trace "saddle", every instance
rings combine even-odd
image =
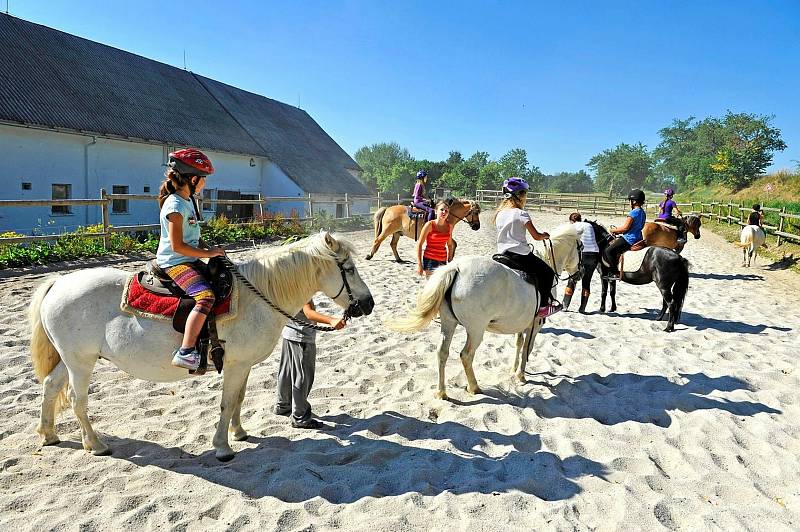
[[[535,276],[531,275],[524,271],[523,266],[509,256],[502,254],[492,254],[492,259],[497,262],[512,269],[520,272],[520,275],[523,280],[532,285],[537,286],[537,282]]]
[[[427,215],[427,211],[414,206],[415,205],[407,205],[407,214],[411,219],[420,218],[425,218]]]
[[[153,260],[147,265],[147,269],[134,275],[123,297],[123,304],[133,309],[144,311],[150,315],[171,316],[173,328],[181,334],[185,331],[186,321],[195,304],[195,300],[184,292]],[[216,324],[217,316],[230,312],[233,286],[233,275],[225,266],[220,257],[213,257],[208,264],[198,261],[194,263],[210,283],[215,296],[215,304],[208,316],[198,337],[196,346],[201,356],[200,367],[192,373],[199,374],[205,373],[209,354],[218,372],[222,372],[224,359],[224,341],[219,339]]]

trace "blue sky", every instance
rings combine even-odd
[[[773,115],[789,148],[775,156],[774,169],[794,167],[800,152],[800,1],[617,1],[533,2],[357,1],[269,2],[265,1],[185,2],[64,0],[36,1],[9,0],[10,14],[182,68],[185,49],[188,70],[306,109],[350,155],[363,145],[394,140],[418,158],[443,159],[454,148],[466,156],[483,149],[496,159],[513,147],[526,148],[530,161],[547,173],[580,170],[593,155],[620,142],[642,142],[652,149],[658,142],[657,131],[675,118],[721,116],[726,110]]]

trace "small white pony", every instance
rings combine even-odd
[[[417,306],[405,316],[388,318],[384,323],[390,329],[402,332],[422,331],[439,313],[441,320],[442,341],[438,352],[439,376],[437,398],[446,399],[445,378],[445,367],[452,339],[457,325],[463,325],[467,333],[467,341],[460,354],[467,380],[467,391],[472,394],[481,393],[472,368],[474,355],[486,331],[503,334],[517,334],[515,363],[513,370],[518,380],[525,383],[525,369],[534,339],[544,322],[542,318],[534,318],[539,307],[539,295],[536,287],[522,279],[518,274],[488,257],[461,257],[436,270],[417,297]],[[557,274],[564,270],[573,275],[579,270],[580,259],[578,234],[572,224],[564,224],[551,232],[550,243],[543,252],[536,249],[537,255],[550,265]]]
[[[748,225],[743,227],[740,236],[740,242],[738,246],[743,248],[743,258],[742,267],[751,267],[751,260],[754,261],[760,247],[767,247],[766,242],[766,234],[763,228],[756,225]]]
[[[110,449],[95,433],[87,416],[88,387],[93,368],[99,358],[104,358],[132,376],[150,381],[167,382],[190,378],[188,371],[170,366],[171,352],[183,336],[173,330],[170,322],[134,316],[120,311],[121,296],[130,273],[110,268],[99,268],[80,271],[47,279],[35,292],[30,305],[31,353],[34,370],[44,389],[40,423],[37,429],[44,446],[59,443],[54,426],[55,415],[67,404],[67,384],[71,404],[81,426],[83,447],[96,455],[110,454]],[[254,258],[239,266],[241,273],[275,305],[294,316],[317,291],[322,291],[354,316],[371,313],[374,305],[369,289],[361,279],[352,260],[353,246],[326,233],[321,233],[286,246],[260,251]],[[240,283],[237,317],[218,324],[219,338],[226,341],[220,418],[213,441],[216,457],[225,462],[235,455],[228,442],[229,425],[236,441],[249,437],[240,422],[240,411],[251,366],[267,358],[272,351],[287,320],[252,291]]]

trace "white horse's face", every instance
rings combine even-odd
[[[321,291],[336,302],[340,306],[346,309],[350,317],[356,317],[370,314],[375,306],[370,290],[361,278],[349,251],[329,234],[325,233],[325,243],[336,255],[336,262],[328,264],[320,273],[320,283]]]

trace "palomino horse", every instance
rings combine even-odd
[[[109,268],[99,268],[79,271],[45,281],[34,294],[30,307],[31,353],[35,373],[44,388],[40,423],[37,430],[44,446],[59,443],[53,423],[57,412],[66,405],[67,384],[69,400],[81,426],[83,447],[96,455],[110,454],[110,448],[95,434],[87,414],[88,389],[93,366],[102,357],[134,377],[153,381],[167,382],[190,378],[189,372],[170,365],[172,349],[181,341],[181,335],[172,329],[171,323],[131,315],[120,311],[122,291],[131,273]],[[273,304],[293,316],[317,291],[322,291],[353,316],[369,314],[375,306],[369,289],[361,279],[352,260],[353,246],[326,233],[321,233],[286,246],[261,251],[252,259],[239,266],[240,272]],[[220,417],[213,440],[217,458],[225,462],[235,455],[228,442],[229,426],[235,440],[246,440],[249,434],[241,426],[240,411],[251,366],[268,358],[287,320],[254,292],[240,285],[239,309],[236,317],[218,324],[219,337],[227,341]]]
[[[766,234],[763,228],[755,225],[748,225],[743,227],[740,236],[740,242],[738,246],[743,248],[743,259],[742,266],[747,267],[751,267],[751,261],[754,261],[757,256],[758,251],[761,246],[766,247]]]
[[[467,380],[467,391],[472,394],[481,393],[472,368],[473,359],[486,331],[502,334],[517,334],[516,353],[513,371],[520,382],[525,382],[525,369],[535,336],[542,327],[544,319],[536,317],[540,302],[537,288],[521,278],[518,273],[488,257],[461,257],[436,270],[417,297],[417,305],[406,316],[390,318],[384,322],[387,327],[396,331],[409,332],[423,330],[438,314],[441,319],[442,340],[438,352],[439,374],[437,398],[447,399],[445,384],[445,367],[456,326],[460,323],[466,329],[467,341],[460,354]],[[545,240],[545,250],[535,252],[557,272],[564,270],[573,275],[579,272],[580,256],[577,232],[571,224],[565,224],[552,231],[549,243]]]
[[[407,207],[402,204],[389,207],[382,207],[374,215],[375,240],[370,253],[366,256],[366,260],[370,260],[375,255],[381,244],[388,236],[392,235],[390,245],[397,262],[401,263],[405,262],[400,258],[397,249],[397,243],[402,235],[416,240],[425,222],[421,219],[418,224],[408,216]],[[480,206],[477,202],[464,199],[453,199],[449,207],[448,222],[453,225],[462,220],[466,221],[473,230],[480,230]],[[450,257],[455,252],[451,250]]]
[[[660,322],[669,308],[669,320],[665,331],[670,332],[674,331],[674,325],[678,322],[688,287],[689,280],[688,261],[675,251],[663,247],[655,246],[648,249],[637,272],[622,272],[620,280],[627,283],[637,285],[655,282],[662,295],[662,310],[656,319]],[[606,312],[606,297],[610,283],[611,307],[611,312],[616,311],[616,281],[607,279],[610,269],[604,265],[602,260],[598,263],[601,273],[602,288],[600,312]],[[612,238],[606,228],[594,221],[589,221],[595,232],[596,239],[602,257]]]
[[[643,238],[647,246],[657,246],[675,250],[676,252],[681,253],[686,243],[677,243],[677,231],[670,226],[658,221],[646,223],[642,230]],[[692,234],[695,239],[699,239],[702,222],[700,217],[695,215],[689,215],[682,218],[683,222],[687,229],[687,232]]]

